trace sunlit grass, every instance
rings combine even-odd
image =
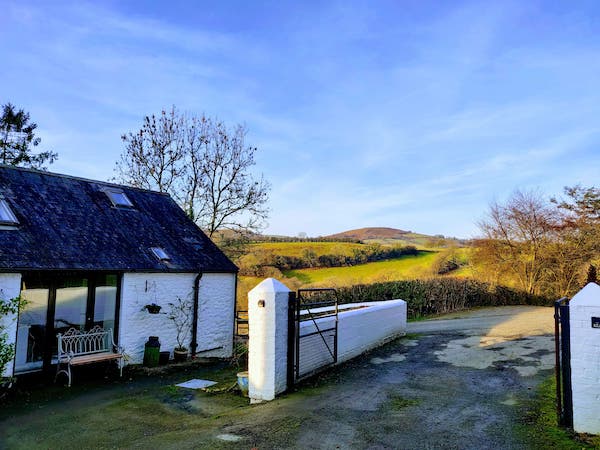
[[[283,271],[284,275],[288,278],[294,278],[300,281],[303,285],[310,286],[322,285],[341,286],[370,283],[381,281],[389,281],[433,276],[431,265],[437,254],[430,252],[422,252],[415,256],[407,255],[396,259],[347,267],[306,269]]]

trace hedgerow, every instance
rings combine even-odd
[[[549,306],[553,304],[553,299],[541,296],[533,295],[509,287],[496,285],[471,279],[445,277],[439,278],[407,280],[357,285],[339,288],[337,294],[340,303],[349,303],[398,299],[402,299],[407,302],[408,318],[414,318],[469,309],[475,307],[489,306],[528,305]]]

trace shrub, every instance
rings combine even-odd
[[[408,314],[409,318],[453,312],[481,306],[530,305],[540,305],[549,306],[553,304],[553,300],[542,296],[533,295],[504,286],[497,286],[487,283],[471,279],[447,278],[434,278],[430,279],[407,280],[349,286],[338,289],[338,299],[340,303],[349,303],[398,299],[402,299],[407,302]]]
[[[25,302],[19,297],[8,300],[0,299],[0,380],[7,365],[14,357],[14,350],[15,352],[14,344],[8,344],[8,336],[5,330],[5,325],[3,322],[6,317],[17,313],[24,306]]]

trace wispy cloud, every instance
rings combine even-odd
[[[600,41],[593,26],[600,13],[594,5],[578,10],[566,4],[552,6],[516,2],[481,3],[468,1],[450,4],[411,2],[304,4],[251,5],[241,4],[186,5],[180,12],[177,5],[80,2],[68,5],[10,1],[0,17],[0,59],[11,62],[11,69],[0,72],[0,86],[7,87],[0,101],[10,101],[30,111],[45,145],[61,154],[55,170],[96,178],[109,178],[121,150],[120,134],[140,127],[142,117],[174,104],[184,110],[215,115],[229,123],[246,122],[249,142],[258,146],[257,167],[273,183],[271,232],[325,234],[359,226],[386,225],[433,233],[469,235],[491,197],[504,195],[519,186],[538,186],[557,193],[564,184],[595,183],[600,160],[597,118],[600,114]]]

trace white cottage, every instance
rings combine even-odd
[[[28,302],[18,317],[5,318],[10,341],[16,345],[16,356],[3,375],[8,376],[49,369],[56,363],[57,334],[72,328],[87,330],[97,325],[114,331],[114,340],[123,347],[129,364],[142,362],[145,343],[150,335],[159,336],[162,350],[172,350],[176,345],[176,329],[165,313],[169,304],[180,298],[189,301],[191,318],[187,342],[193,356],[230,357],[232,352],[235,306],[237,268],[191,220],[167,194],[35,170],[0,166],[0,294],[5,300],[19,295]],[[145,305],[161,305],[161,314],[150,314]]]

